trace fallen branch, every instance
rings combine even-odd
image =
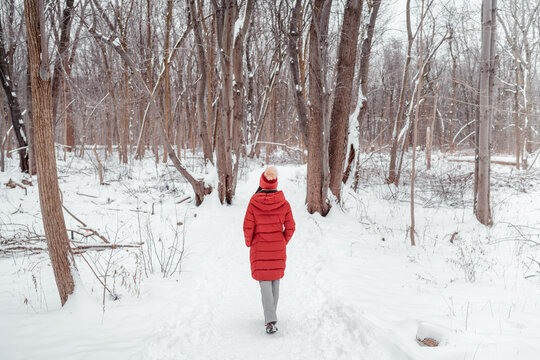
[[[94,198],[98,198],[98,196],[90,195],[82,193],[76,192],[77,195],[85,196],[87,197]]]
[[[19,187],[27,191],[27,188],[24,186],[14,181],[10,178],[8,182],[4,184],[8,187],[11,188]]]
[[[111,250],[125,248],[137,248],[141,247],[144,243],[135,243],[131,244],[93,244],[72,246],[73,253],[79,255],[85,252],[90,251],[102,251],[110,249]],[[9,254],[17,252],[34,252],[39,253],[48,251],[47,246],[33,246],[15,245],[10,246],[0,247],[0,254]]]
[[[102,235],[97,231],[93,229],[88,227],[84,222],[77,217],[62,204],[63,209],[71,216],[82,225],[82,230],[86,230],[86,231],[91,233],[87,235],[84,235],[79,232],[72,230],[70,231],[73,231],[77,233],[82,235],[84,237],[88,237],[94,235],[98,237],[104,241],[105,243],[109,244],[110,242],[107,238]]]
[[[111,291],[106,285],[99,277],[94,270],[83,254],[80,254],[83,259],[87,264],[96,278],[110,294],[115,300],[118,299],[118,296]]]
[[[491,160],[490,163],[493,164],[504,165],[513,166],[515,167],[516,166],[516,162],[497,160]],[[452,162],[460,162],[475,163],[475,160],[463,159],[450,159],[447,161]]]
[[[81,229],[89,232],[92,234],[89,236],[94,235],[98,237],[104,241],[105,243],[110,244],[110,241],[98,232],[95,230],[91,228],[87,227],[82,227]]]

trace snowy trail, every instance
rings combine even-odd
[[[343,210],[335,205],[326,218],[308,214],[304,208],[306,166],[279,166],[279,183],[293,209],[297,229],[287,249],[287,267],[281,284],[278,311],[278,333],[272,336],[265,334],[259,284],[250,277],[249,250],[243,242],[242,223],[248,201],[256,188],[262,168],[253,163],[239,182],[233,206],[222,206],[213,194],[198,208],[186,202],[176,204],[187,192],[183,182],[168,172],[166,165],[149,162],[132,173],[126,168],[118,167],[109,187],[100,186],[91,175],[93,167],[83,161],[73,163],[71,173],[63,167],[62,187],[68,208],[94,226],[125,241],[148,240],[144,230],[149,226],[159,249],[171,249],[172,235],[185,232],[185,249],[181,273],[163,278],[156,262],[151,268],[134,266],[135,252],[114,251],[115,270],[127,266],[127,272],[113,277],[120,300],[107,299],[105,312],[102,307],[103,288],[82,260],[78,264],[83,285],[62,309],[46,254],[0,258],[0,360],[49,358],[77,360],[168,359],[311,359],[452,360],[535,359],[540,349],[537,341],[540,328],[540,289],[535,279],[524,280],[523,258],[540,256],[540,249],[507,242],[486,242],[485,238],[504,239],[515,234],[509,223],[537,229],[539,191],[511,192],[505,187],[495,193],[498,223],[490,229],[479,226],[467,207],[418,207],[418,224],[423,240],[413,249],[405,236],[409,218],[408,202],[395,200],[384,185],[367,185],[356,193],[347,195]],[[0,221],[40,226],[37,191],[34,186],[27,194],[18,189],[0,188]],[[474,260],[477,282],[464,281],[462,260]],[[415,338],[433,337],[441,341],[439,348],[421,347]],[[133,270],[142,268],[150,274],[137,279],[140,292],[134,292]],[[22,175],[15,171],[0,175],[1,184],[11,177],[20,182]],[[447,241],[453,232],[460,232],[454,244]]]
[[[303,202],[298,202],[294,184],[286,180],[294,175],[285,168],[280,171],[280,186],[291,201],[297,225],[297,230],[288,248],[287,270],[281,284],[278,308],[278,333],[271,337],[264,333],[264,324],[258,283],[250,277],[248,251],[243,242],[242,223],[246,205],[259,176],[259,170],[254,171],[246,182],[239,184],[238,195],[234,205],[218,213],[224,215],[218,218],[210,218],[215,212],[203,208],[220,205],[206,204],[190,225],[193,232],[202,234],[195,241],[200,242],[187,258],[181,286],[189,292],[179,300],[172,319],[157,332],[146,352],[139,359],[211,359],[215,358],[248,359],[327,359],[350,358],[407,359],[405,355],[401,356],[386,342],[386,350],[382,345],[376,329],[364,319],[357,309],[341,302],[339,298],[332,296],[330,287],[320,274],[326,270],[327,250],[323,240],[324,232],[312,217],[304,214]],[[204,238],[204,230],[209,238]]]

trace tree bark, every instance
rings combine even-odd
[[[51,82],[47,64],[48,60],[44,18],[43,13],[43,0],[25,0],[24,3],[31,72],[32,98],[34,109],[34,114],[36,145],[36,163],[38,171],[39,196],[44,228],[51,261],[62,305],[64,305],[68,298],[74,291],[74,281],[72,272],[76,272],[75,263],[67,234],[61,205],[60,192],[58,184],[53,131],[53,116]]]
[[[343,171],[347,148],[347,137],[348,131],[352,84],[354,77],[354,72],[356,60],[358,36],[363,4],[363,0],[348,0],[344,10],[343,23],[341,31],[341,38],[338,51],[337,68],[337,77],[330,123],[329,158],[330,176],[330,189],[339,202],[341,199],[341,186],[343,178]]]
[[[366,35],[362,41],[361,50],[359,70],[359,89],[358,100],[356,105],[357,109],[354,112],[358,114],[357,117],[358,129],[360,130],[367,112],[367,95],[369,71],[369,64],[371,55],[372,41],[379,9],[382,0],[374,0],[369,7],[370,11],[370,16],[367,28]],[[349,177],[352,169],[354,158],[349,155],[349,161],[343,177],[344,184]],[[358,179],[360,168],[356,167],[354,179]],[[361,137],[361,131],[358,131],[358,136]],[[356,189],[357,183],[355,180],[354,188]],[[359,137],[358,144],[360,144],[360,139]],[[354,121],[354,119],[350,119],[349,121]],[[353,145],[350,150],[354,149]]]
[[[301,31],[299,27],[301,20],[302,0],[297,0],[291,14],[287,46],[289,58],[290,70],[294,88],[295,102],[301,135],[304,144],[308,144],[307,128],[308,126],[308,110],[306,104],[301,71],[299,49],[301,45],[300,41],[301,37]]]
[[[369,70],[369,63],[371,55],[372,41],[379,10],[382,0],[372,0],[369,24],[367,26],[366,36],[362,41],[359,71],[360,90],[362,95],[359,99],[361,99],[361,103],[356,105],[360,107],[358,113],[357,119],[359,126],[362,126],[363,121],[367,112],[367,97]]]
[[[477,139],[475,177],[475,194],[474,211],[478,220],[485,225],[492,225],[490,202],[490,157],[491,143],[492,103],[492,91],[495,72],[495,44],[496,12],[497,0],[483,0],[482,7],[482,32],[481,43],[482,47],[480,61],[481,66],[480,71],[480,111],[476,135]]]
[[[27,142],[28,146],[27,150],[28,164],[28,173],[32,175],[36,175],[37,171],[35,163],[35,141],[34,130],[33,117],[32,104],[31,85],[30,62],[28,55],[27,57],[26,85],[26,92],[25,96],[26,104],[26,111],[24,119],[25,126],[24,126],[27,137]]]
[[[171,107],[171,87],[169,67],[167,66],[164,70],[164,85],[163,114],[163,122],[167,136],[170,143],[171,137],[171,116],[172,112]],[[165,34],[164,54],[164,58],[168,58],[170,54],[170,36],[172,25],[172,14],[173,0],[167,0],[167,4]],[[166,163],[168,159],[168,155],[166,151],[164,151],[163,156],[163,162]]]
[[[308,153],[307,176],[307,209],[309,213],[319,212],[323,217],[327,214],[330,208],[327,197],[329,181],[328,154],[327,150],[328,138],[327,126],[328,114],[328,95],[326,83],[326,64],[327,40],[329,16],[332,0],[313,0],[312,20],[309,31],[309,78],[310,120],[308,126]]]
[[[424,0],[421,1],[421,11],[419,31],[420,31],[419,42],[419,66],[418,89],[416,92],[416,100],[413,133],[412,167],[411,172],[410,206],[411,224],[409,234],[410,236],[411,246],[415,246],[415,209],[414,205],[415,197],[416,164],[416,152],[418,133],[418,123],[420,104],[422,99],[423,93],[424,66],[423,61],[423,30],[424,8]]]
[[[435,95],[431,123],[426,130],[426,152],[427,170],[431,170],[431,157],[433,141],[434,129],[437,112],[437,104],[439,88],[439,84],[437,84],[435,91]]]
[[[13,62],[8,55],[8,51],[14,51],[14,48],[8,50],[6,47],[6,42],[4,36],[4,31],[1,19],[0,20],[0,80],[6,96],[6,100],[10,111],[10,115],[13,127],[13,132],[17,140],[19,157],[19,165],[22,172],[29,172],[29,158],[26,148],[28,144],[23,121],[23,116],[19,100],[17,96],[14,81]]]
[[[254,0],[247,0],[245,7],[245,11],[243,19],[238,14],[236,22],[243,20],[241,26],[235,33],[236,37],[233,40],[232,64],[233,70],[233,119],[231,136],[232,149],[234,157],[232,173],[232,196],[234,196],[236,189],[239,165],[242,156],[241,147],[242,132],[244,116],[244,77],[243,68],[244,40],[249,26],[254,4]]]
[[[56,119],[58,112],[58,107],[60,96],[60,89],[62,88],[64,92],[68,92],[64,78],[68,72],[69,63],[68,60],[68,48],[70,41],[71,28],[74,5],[74,0],[66,0],[65,8],[62,13],[62,17],[60,23],[60,39],[58,43],[58,54],[54,66],[52,81],[53,115],[53,119]],[[73,126],[73,118],[66,113],[64,117],[65,140],[66,150],[70,152],[73,150],[75,139]],[[69,104],[70,100],[68,97],[67,101]]]
[[[397,159],[398,141],[400,124],[401,124],[405,105],[404,102],[405,100],[406,86],[411,58],[411,53],[413,42],[413,36],[411,28],[410,13],[410,0],[407,0],[406,7],[406,13],[407,31],[408,43],[407,56],[402,79],[397,113],[394,121],[392,135],[392,145],[390,155],[389,175],[386,181],[389,184],[395,183],[397,185],[396,179],[398,178],[397,174],[398,174],[396,167]]]
[[[452,45],[455,41],[453,29],[451,31],[451,39],[449,42],[449,48],[450,54],[452,61],[452,93],[450,114],[449,123],[449,135],[448,139],[449,147],[449,151],[452,153],[454,150],[454,143],[453,136],[454,138],[453,130],[455,111],[456,94],[457,86],[456,76],[457,72],[457,56],[454,52],[453,46]]]
[[[207,109],[205,103],[207,80],[207,64],[201,27],[201,17],[197,10],[196,11],[194,0],[187,0],[190,15],[194,30],[197,53],[199,72],[201,77],[198,82],[197,87],[197,117],[199,125],[199,134],[203,147],[204,161],[213,164],[213,154],[209,136],[208,127]]]

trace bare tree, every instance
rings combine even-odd
[[[74,291],[74,273],[76,269],[72,251],[68,239],[63,215],[57,176],[53,129],[53,117],[51,83],[48,66],[47,39],[45,29],[43,0],[25,0],[24,4],[30,64],[32,92],[32,100],[34,107],[34,119],[36,143],[35,149],[40,202],[43,222],[50,257],[62,305],[64,305],[68,298]]]
[[[65,77],[69,71],[69,56],[68,47],[70,43],[71,27],[74,8],[74,0],[66,0],[65,7],[62,13],[60,24],[60,38],[58,42],[58,55],[55,62],[52,79],[53,116],[55,120],[58,113],[58,105],[60,101],[60,88],[68,95],[69,91]],[[65,141],[66,149],[70,153],[73,149],[75,141],[73,118],[70,116],[64,116]]]
[[[363,123],[367,113],[368,103],[368,83],[370,64],[371,52],[376,22],[381,4],[383,0],[375,0],[368,3],[369,15],[369,21],[365,30],[365,35],[362,41],[359,68],[359,88],[358,97],[355,110],[353,114],[357,114],[356,119],[349,119],[349,127],[354,120],[358,123],[358,128],[360,129]],[[343,178],[343,182],[346,182],[350,175],[356,151],[353,144],[349,144],[352,146],[349,151],[348,162]],[[360,169],[357,166],[355,173],[355,189],[356,187]],[[358,136],[361,137],[361,132],[358,130]],[[359,144],[361,139],[358,139]]]
[[[411,58],[411,54],[414,38],[411,27],[410,10],[410,0],[407,0],[406,7],[407,41],[408,39],[407,55],[402,78],[400,94],[399,97],[398,110],[394,121],[392,135],[392,144],[390,156],[389,174],[386,181],[389,184],[395,183],[398,178],[397,165],[397,156],[399,136],[399,130],[403,115],[405,105],[404,102],[405,100],[406,86]]]
[[[493,112],[493,99],[492,94],[495,69],[495,50],[496,22],[497,0],[483,0],[482,5],[482,36],[481,40],[482,48],[480,62],[481,62],[480,85],[480,114],[476,130],[476,141],[477,145],[476,150],[474,196],[475,194],[474,211],[478,220],[485,225],[490,225],[492,222],[490,202],[490,162],[491,140],[491,128]]]
[[[202,143],[205,162],[213,163],[213,154],[208,131],[207,108],[206,109],[205,99],[207,95],[206,89],[207,85],[207,64],[203,37],[201,27],[201,18],[199,13],[195,6],[195,0],[187,0],[190,17],[194,25],[194,30],[196,46],[196,52],[198,60],[199,72],[201,76],[200,80],[198,81],[197,100],[197,116],[200,128],[199,133]]]
[[[243,110],[242,106],[243,86],[242,74],[243,58],[243,43],[249,24],[254,1],[248,0],[245,5],[241,6],[234,0],[218,0],[212,1],[216,17],[215,24],[217,43],[220,55],[219,60],[219,73],[222,81],[220,99],[220,116],[217,120],[217,134],[216,138],[217,144],[217,160],[219,184],[218,189],[221,202],[230,204],[235,194],[239,161],[241,156],[240,150],[241,140],[241,126],[243,122]],[[240,11],[244,11],[244,17],[240,19]]]
[[[528,1],[520,0],[504,1],[502,8],[497,13],[497,18],[503,30],[515,68],[514,107],[514,121],[516,167],[520,169],[520,164],[527,160],[525,156],[527,149],[527,139],[531,126],[533,75],[534,75],[534,67],[533,55],[540,44],[540,41],[530,41],[531,33],[534,29],[533,25],[538,13],[540,6],[540,1],[531,8]]]
[[[418,121],[420,105],[422,98],[423,82],[424,78],[423,49],[423,40],[424,0],[421,0],[421,15],[419,28],[420,32],[419,41],[419,63],[418,67],[420,72],[418,78],[418,84],[416,94],[415,117],[414,116],[413,137],[412,164],[411,178],[410,203],[411,226],[409,233],[412,246],[415,246],[415,211],[414,211],[416,170],[416,152],[418,132]]]
[[[343,171],[347,147],[347,138],[351,100],[351,93],[356,60],[357,46],[358,36],[363,4],[363,0],[348,0],[345,6],[341,34],[341,38],[338,51],[337,70],[337,76],[330,122],[329,157],[330,177],[330,189],[339,202],[341,199],[341,186],[343,178]]]
[[[18,142],[19,165],[22,172],[29,172],[29,158],[27,150],[27,138],[25,132],[25,128],[23,120],[23,113],[15,84],[15,74],[13,69],[14,63],[14,55],[16,47],[16,42],[12,38],[9,46],[4,32],[4,28],[2,24],[2,20],[0,17],[0,78],[10,112],[11,121],[13,126],[13,132]],[[13,26],[14,8],[14,1],[10,0],[8,4],[9,8],[8,18],[11,22],[10,26]]]
[[[301,26],[302,22],[302,0],[296,0],[295,5],[291,12],[289,30],[287,45],[288,54],[290,59],[290,72],[294,88],[296,110],[302,137],[304,144],[308,144],[308,137],[307,133],[308,123],[308,111],[305,99],[305,92],[303,87],[301,67],[301,57],[299,53],[301,46],[302,30]]]
[[[317,212],[325,216],[330,208],[327,197],[329,182],[328,149],[328,108],[329,96],[326,81],[327,74],[326,69],[327,64],[328,30],[328,25],[332,0],[312,0],[312,18],[309,33],[309,104],[310,118],[308,125],[308,154],[307,177],[307,196],[306,200],[308,212],[312,213]]]

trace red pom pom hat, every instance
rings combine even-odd
[[[261,175],[259,184],[262,189],[267,190],[276,190],[277,188],[278,183],[277,170],[275,167],[271,166],[266,169]]]

